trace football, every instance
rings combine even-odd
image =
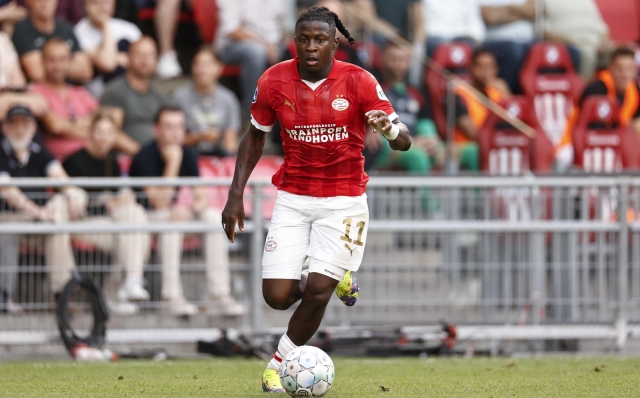
[[[283,387],[291,397],[321,397],[328,393],[332,386],[335,376],[335,371],[333,363],[330,357],[325,352],[318,348],[310,346],[301,346],[288,353],[280,365],[279,374]]]

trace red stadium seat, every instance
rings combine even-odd
[[[609,34],[612,40],[616,42],[638,42],[640,39],[640,3],[636,0],[595,0],[598,6],[601,14],[605,22],[609,28]]]
[[[494,175],[520,175],[529,171],[540,172],[549,172],[553,165],[553,148],[551,143],[539,127],[529,100],[524,97],[514,97],[508,100],[503,101],[500,105],[504,107],[512,116],[517,117],[535,129],[537,134],[535,139],[529,138],[491,111],[479,133],[479,141],[481,164],[481,171]]]
[[[637,167],[637,160],[639,152],[637,139],[630,129],[619,127],[619,108],[617,103],[606,96],[593,96],[586,99],[573,132],[574,158],[574,165],[588,173],[615,173],[627,168]],[[618,189],[588,188],[589,213],[587,218],[609,221],[616,220],[619,212],[616,201],[612,199]],[[596,234],[589,234],[589,240],[593,242]]]
[[[218,26],[218,8],[216,0],[193,0],[192,5],[195,23],[196,23],[199,29],[201,38],[205,43],[209,44],[213,43]]]
[[[434,55],[434,61],[446,69],[468,81],[470,79],[468,73],[468,67],[470,63],[473,51],[469,45],[464,43],[453,43],[439,45]],[[443,103],[443,99],[446,93],[446,80],[436,71],[427,67],[425,74],[425,83],[428,88],[432,104],[434,120],[437,129],[442,138],[446,138],[446,115]]]
[[[519,76],[521,86],[526,96],[533,100],[535,112],[540,125],[555,148],[560,142],[573,109],[574,104],[582,91],[584,84],[581,78],[576,74],[568,51],[565,46],[552,43],[537,43],[530,49]]]
[[[574,162],[576,166],[587,172],[594,173],[612,173],[621,171],[624,167],[629,167],[633,162],[628,151],[624,151],[625,144],[631,140],[632,136],[628,129],[619,127],[619,111],[618,104],[606,96],[593,96],[586,99],[573,132]]]
[[[514,97],[500,103],[511,116],[518,117],[536,130],[536,137],[532,139],[525,135],[494,113],[490,113],[479,133],[480,161],[482,171],[492,175],[522,175],[532,171],[547,172],[552,169],[554,151],[550,142],[537,123],[530,101],[523,97]],[[492,217],[498,219],[519,220],[532,218],[531,203],[531,194],[529,190],[518,188],[498,188],[491,191],[490,198]]]

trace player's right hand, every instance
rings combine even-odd
[[[230,242],[234,242],[235,236],[237,233],[236,224],[241,232],[244,232],[244,216],[245,218],[243,198],[230,195],[222,213],[222,226]]]

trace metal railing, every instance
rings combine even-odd
[[[596,177],[375,177],[370,180],[367,192],[370,210],[370,223],[364,260],[357,277],[362,290],[357,310],[344,307],[333,299],[325,316],[325,325],[426,325],[442,321],[471,325],[518,325],[522,327],[546,325],[609,325],[621,331],[618,344],[623,345],[627,324],[640,321],[640,179],[626,176]],[[130,223],[126,222],[96,224],[89,221],[54,223],[0,222],[0,237],[9,235],[32,236],[30,244],[24,237],[21,244],[20,263],[0,269],[0,274],[17,271],[19,276],[13,301],[27,312],[52,311],[54,303],[46,282],[50,269],[44,262],[42,237],[66,232],[75,237],[98,232],[105,234],[183,232],[188,236],[220,231],[220,224],[202,221]],[[238,243],[230,247],[233,295],[250,307],[250,325],[254,331],[274,325],[261,293],[261,258],[268,221],[263,216],[263,203],[271,201],[272,190],[267,180],[251,180],[252,194],[245,196],[245,201],[252,203],[253,213]],[[16,179],[0,182],[0,187],[15,185],[25,188],[45,187],[50,191],[63,186],[137,188],[144,186],[227,187],[230,179],[128,179],[74,179],[63,181],[44,179]],[[207,289],[202,277],[205,267],[201,242],[196,237],[192,246],[185,244],[182,262],[183,285],[187,298],[205,306]],[[123,268],[109,255],[101,257],[99,251],[76,245],[74,253],[78,270],[91,276],[103,286],[109,285],[109,277]],[[141,308],[151,314],[161,308],[159,285],[161,268],[152,254],[145,271],[152,300]],[[9,328],[0,315],[0,330]]]

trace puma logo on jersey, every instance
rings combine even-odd
[[[351,257],[353,254],[353,253],[357,248],[358,247],[354,247],[353,249],[347,244],[343,245],[350,251]]]
[[[284,103],[284,105],[291,107],[292,111],[295,112],[295,100],[293,103],[288,100],[285,100]]]

